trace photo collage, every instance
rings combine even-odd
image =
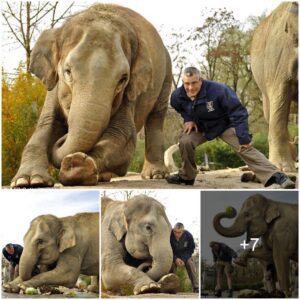
[[[1,2],[2,113],[1,118],[2,184],[0,194],[1,299],[91,298],[150,299],[299,298],[298,253],[299,245],[298,99],[298,2],[264,1],[240,4],[237,0],[190,1],[185,3],[179,1],[113,0],[109,2],[84,0],[64,1],[18,1]]]

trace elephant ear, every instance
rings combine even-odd
[[[123,206],[121,206],[121,209],[117,210],[112,217],[109,224],[109,230],[111,231],[118,241],[120,241],[123,237],[127,231],[127,224],[125,216],[123,210]]]
[[[131,66],[130,80],[126,89],[127,97],[129,101],[135,101],[139,95],[140,95],[144,92],[146,92],[149,88],[153,88],[153,69],[152,67],[153,63],[151,58],[150,53],[146,44],[141,36],[138,41],[138,48],[137,52],[136,57]]]
[[[69,224],[64,223],[62,230],[60,234],[59,243],[59,252],[61,253],[65,250],[69,248],[74,247],[76,244],[76,237],[75,232],[71,225]]]
[[[280,213],[278,208],[277,205],[273,204],[270,204],[266,210],[265,215],[265,220],[268,224],[272,222],[272,221],[280,216]]]
[[[60,29],[50,29],[42,32],[33,49],[31,55],[30,71],[43,81],[48,91],[52,90],[55,86],[58,80],[57,67],[59,58],[57,40]]]

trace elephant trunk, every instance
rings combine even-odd
[[[99,140],[104,131],[108,126],[110,118],[113,99],[113,91],[103,91],[101,92],[106,92],[106,96],[101,97],[101,101],[96,95],[84,96],[88,93],[81,93],[82,97],[77,97],[73,99],[68,117],[68,133],[63,137],[57,141],[53,148],[52,155],[52,162],[56,168],[60,168],[61,163],[65,156],[73,153],[80,152],[86,153],[92,149]],[[98,87],[98,91],[102,89]]]
[[[38,258],[35,254],[34,256],[34,251],[30,251],[24,250],[26,249],[25,246],[22,254],[20,259],[19,268],[19,274],[22,281],[26,281],[30,279],[35,268],[38,260]]]
[[[152,257],[152,267],[147,273],[148,276],[152,279],[156,281],[160,279],[163,276],[169,273],[171,269],[173,260],[173,253],[169,239],[168,239],[164,245],[161,244],[161,239],[159,243],[152,243],[155,245],[149,249],[150,254]]]
[[[236,210],[232,207],[228,207],[225,212],[218,213],[214,218],[213,221],[213,225],[216,231],[221,235],[227,237],[237,237],[243,235],[247,229],[246,225],[243,221],[241,217],[238,216],[232,226],[228,227],[224,227],[221,223],[221,219],[226,218],[234,218],[237,214]]]

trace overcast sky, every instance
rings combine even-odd
[[[253,15],[258,16],[265,12],[268,14],[282,2],[278,0],[258,1],[244,1],[241,6],[241,1],[235,0],[226,1],[222,0],[211,0],[209,1],[193,0],[184,1],[180,0],[167,0],[163,1],[153,0],[122,0],[100,1],[77,1],[73,11],[81,10],[85,7],[97,2],[113,3],[128,7],[136,11],[141,14],[146,18],[158,29],[163,25],[167,27],[193,27],[201,25],[203,19],[201,15],[203,8],[225,8],[233,11],[235,18],[243,22],[244,22],[249,15]],[[13,69],[17,67],[20,61],[25,59],[24,50],[16,45],[2,47],[2,64],[5,70],[13,73]],[[62,11],[69,5],[71,1],[60,1],[59,9]],[[2,35],[2,45],[6,45],[8,41]],[[6,27],[2,26],[2,30],[6,29]],[[39,28],[41,31],[47,28]],[[3,19],[1,19],[1,23],[4,24]]]
[[[270,199],[277,201],[291,203],[298,203],[298,191],[234,191],[226,190],[228,191],[205,191],[201,193],[201,256],[209,262],[212,263],[212,257],[211,250],[209,246],[209,241],[217,241],[225,243],[235,250],[241,249],[240,245],[246,238],[246,234],[240,237],[234,238],[227,238],[220,235],[214,230],[212,222],[214,217],[217,213],[225,211],[228,206],[232,206],[238,211],[246,199],[252,195],[257,193],[261,194]],[[227,227],[233,223],[234,219],[222,219],[222,224]]]
[[[99,191],[86,191],[75,190],[77,191],[46,189],[36,189],[38,190],[30,189],[20,189],[18,190],[1,190],[0,193],[1,202],[0,217],[0,245],[1,249],[8,243],[16,243],[23,244],[23,237],[29,227],[31,220],[40,215],[45,214],[52,214],[58,217],[70,216],[80,212],[95,212],[99,211]]]

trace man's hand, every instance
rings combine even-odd
[[[176,266],[179,266],[180,267],[185,265],[184,261],[180,260],[182,259],[177,258],[175,262]]]
[[[184,126],[183,133],[190,134],[190,133],[195,127],[195,131],[198,132],[198,129],[196,123],[192,121],[184,123]]]
[[[252,146],[251,143],[250,144],[240,145],[239,146],[238,153],[239,151],[239,153],[244,151],[245,150],[246,150]]]

